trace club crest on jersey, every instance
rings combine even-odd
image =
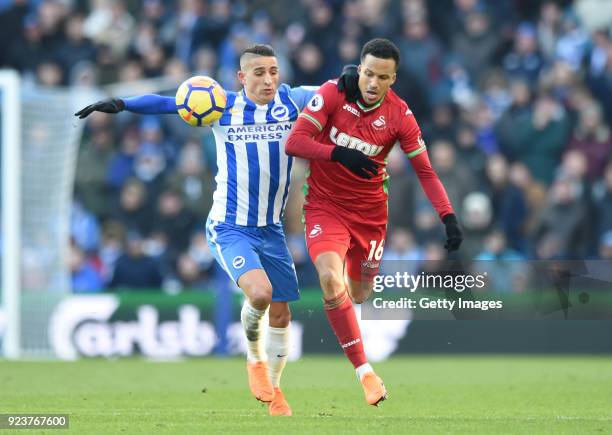
[[[313,238],[318,236],[322,233],[322,229],[320,225],[319,224],[315,224],[309,234],[309,238]]]
[[[360,114],[358,110],[348,104],[344,104],[343,109],[358,117],[360,117]]]
[[[275,106],[271,111],[271,116],[275,119],[279,121],[284,120],[286,120],[289,111],[288,111],[287,107],[283,106]]]
[[[339,131],[335,126],[330,129],[330,140],[336,145],[356,149],[368,156],[376,156],[382,151],[384,147],[370,144],[356,137],[349,136],[345,133]]]
[[[241,256],[237,256],[233,258],[232,264],[235,269],[239,269],[243,267],[245,264],[245,258]]]
[[[307,105],[307,108],[312,112],[317,112],[323,108],[324,104],[324,100],[322,96],[323,95],[317,94],[312,97],[312,98]]]
[[[385,127],[386,129],[386,124],[385,117],[382,115],[371,123],[374,129],[379,130],[383,130]]]

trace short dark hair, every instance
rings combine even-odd
[[[369,41],[363,46],[360,57],[362,62],[367,55],[370,54],[375,57],[385,59],[393,59],[396,64],[396,70],[399,65],[400,59],[400,52],[396,45],[388,39],[380,38],[376,38]]]
[[[250,46],[244,50],[241,56],[247,54],[252,54],[262,56],[272,56],[272,57],[276,56],[274,50],[270,45],[264,44],[256,44]]]

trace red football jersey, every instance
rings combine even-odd
[[[338,91],[335,81],[327,81],[309,103],[300,116],[309,120],[319,128],[320,132],[314,139],[323,144],[344,146],[360,150],[379,165],[378,174],[370,179],[364,179],[354,174],[341,164],[325,160],[310,160],[310,169],[307,181],[308,185],[307,202],[323,199],[333,202],[346,209],[369,211],[374,207],[379,207],[387,201],[386,181],[388,177],[386,170],[386,157],[397,141],[409,158],[416,156],[426,149],[419,127],[407,104],[390,89],[382,101],[371,107],[363,106],[360,102],[350,103],[345,100],[344,95]]]

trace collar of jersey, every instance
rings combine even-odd
[[[361,103],[360,99],[357,100],[356,103],[363,112],[368,112],[373,110],[377,108],[381,105],[385,98],[385,96],[383,96],[380,100],[371,106],[365,106],[365,105]]]
[[[241,91],[241,94],[246,103],[256,107],[254,108],[266,108],[268,109],[272,107],[275,103],[275,99],[274,99],[269,103],[264,105],[260,105],[256,103],[248,98],[244,89],[244,87]]]

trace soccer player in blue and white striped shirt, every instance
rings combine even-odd
[[[288,303],[300,298],[295,268],[286,244],[281,222],[289,187],[292,158],[284,153],[284,146],[290,130],[298,115],[314,94],[315,88],[300,87],[292,88],[285,84],[279,84],[279,67],[273,49],[266,45],[255,45],[245,50],[241,56],[238,77],[244,88],[239,92],[227,92],[228,101],[222,117],[212,125],[216,142],[218,167],[213,205],[208,218],[206,229],[208,243],[217,261],[244,292],[246,300],[240,313],[248,344],[247,366],[251,391],[259,401],[269,402],[270,415],[291,415],[291,410],[278,385],[289,351],[289,324],[291,316]],[[174,98],[155,95],[145,95],[133,98],[105,100],[86,107],[75,115],[84,118],[94,111],[116,113],[124,109],[137,113],[178,113]],[[261,320],[270,306],[267,350],[262,350]]]

